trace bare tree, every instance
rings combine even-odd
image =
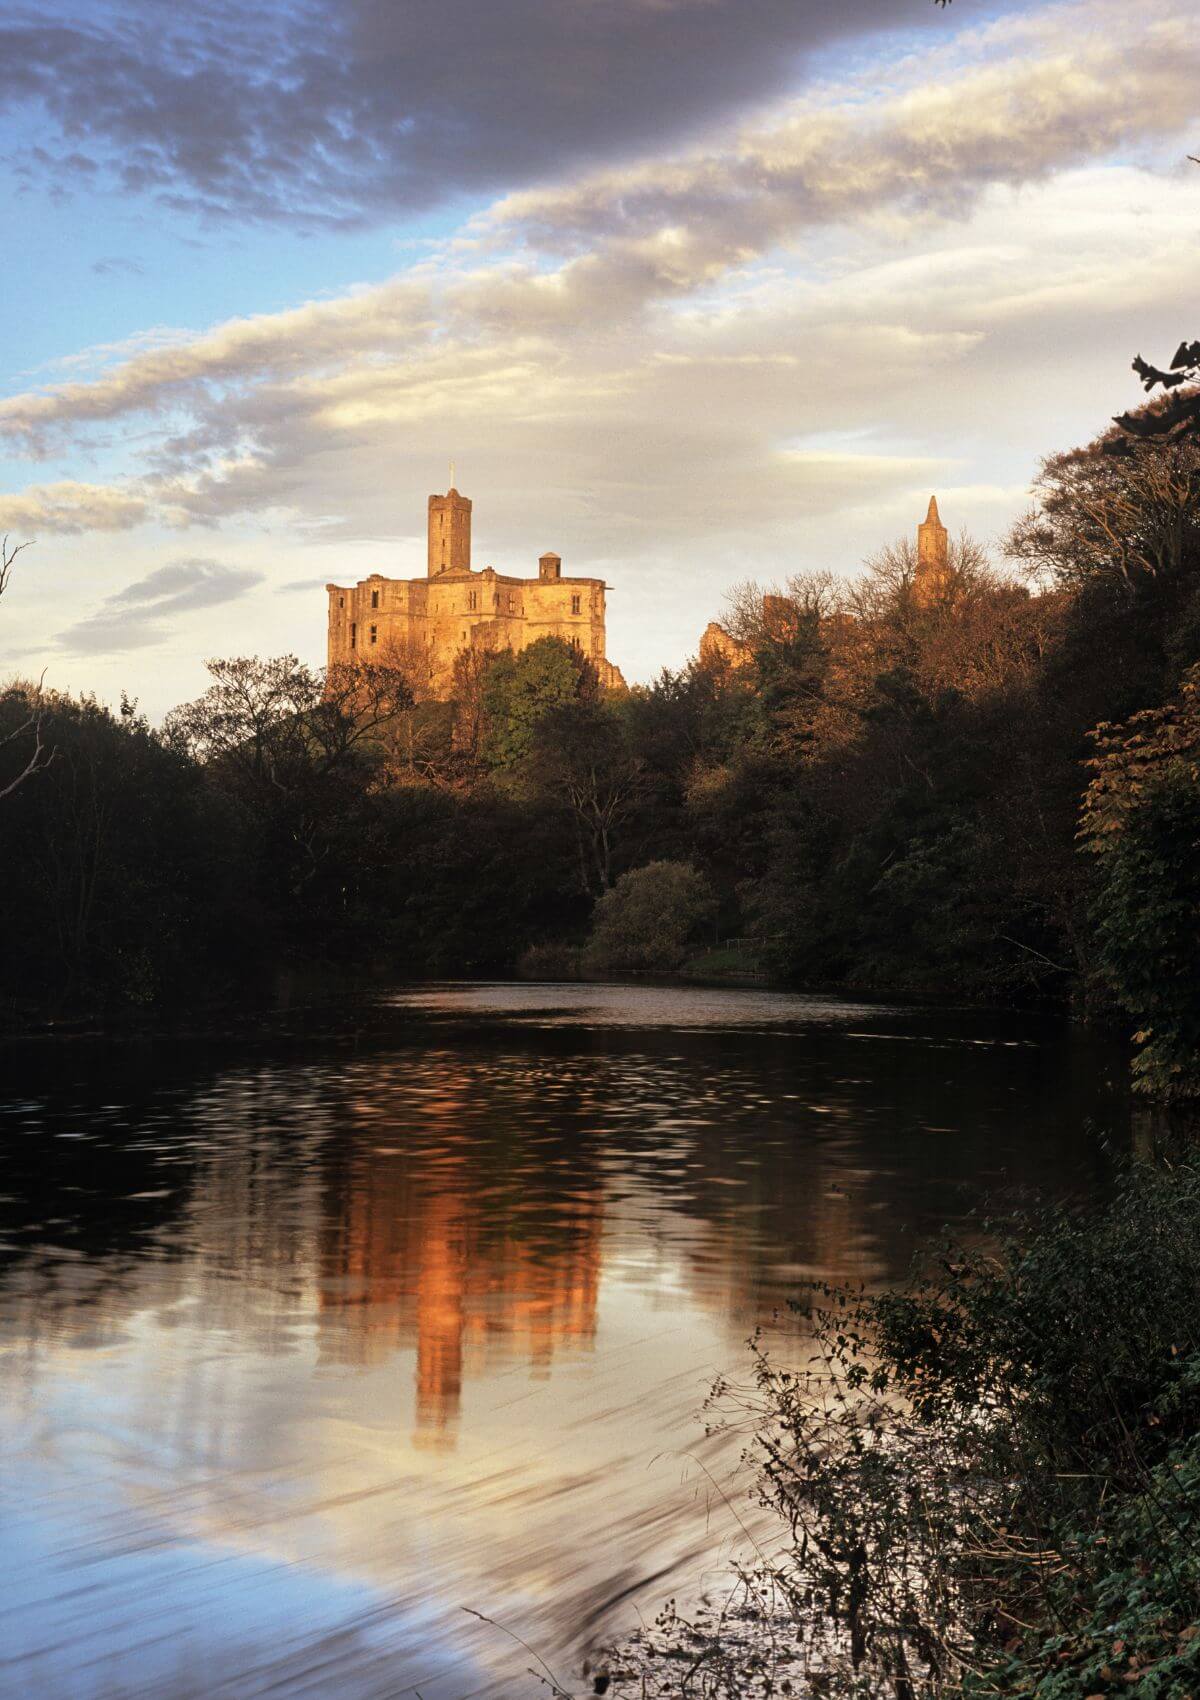
[[[8,797],[30,778],[50,765],[56,752],[46,739],[48,715],[43,689],[44,674],[36,683],[12,684],[6,693],[10,704],[19,704],[17,721],[0,733],[0,764],[7,770],[12,756],[16,758],[16,770],[0,772],[0,801]],[[0,541],[0,597],[7,590],[14,562],[29,544],[11,544],[7,535]]]

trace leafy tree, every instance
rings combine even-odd
[[[489,662],[479,690],[480,750],[484,764],[492,770],[509,773],[518,768],[531,751],[536,729],[548,711],[576,701],[597,701],[600,693],[597,673],[581,652],[557,637],[544,637],[516,653],[510,650],[500,652]]]
[[[715,915],[715,901],[707,880],[689,864],[659,860],[628,872],[597,902],[591,939],[586,954],[590,962],[605,968],[670,970],[683,964],[690,946]]]
[[[1014,528],[1008,543],[1008,552],[1031,572],[1044,575],[1057,587],[1074,590],[1105,581],[1128,599],[1163,585],[1200,566],[1200,442],[1145,443],[1116,459],[1104,452],[1109,436],[1085,447],[1044,460],[1037,484],[1038,507]]]
[[[1184,342],[1179,345],[1167,371],[1161,370],[1137,355],[1132,364],[1147,393],[1161,387],[1165,396],[1170,392],[1180,392],[1160,401],[1159,406],[1145,407],[1115,416],[1114,421],[1121,434],[1110,441],[1108,453],[1117,455],[1129,452],[1130,439],[1166,438],[1177,441],[1200,434],[1200,388],[1184,387],[1200,385],[1200,341]]]

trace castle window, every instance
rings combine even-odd
[[[508,611],[511,615],[516,612],[516,599],[515,595],[510,593],[508,596]]]
[[[570,639],[572,647],[578,651],[582,648],[580,639],[576,636],[575,636]]]
[[[476,591],[473,590],[469,592],[469,611],[476,612],[478,605],[478,596]]]
[[[571,611],[573,615],[579,615],[581,612],[581,594],[573,594],[571,601]]]
[[[357,627],[356,622],[351,622],[350,629],[350,646],[352,649],[356,648],[356,641]]]
[[[377,609],[379,606],[379,590],[373,590],[371,594],[371,605],[373,609]]]
[[[494,609],[499,612],[500,604],[500,597],[498,591],[494,595]]]
[[[344,608],[345,604],[345,600],[344,596],[339,596],[339,608]]]
[[[375,644],[377,641],[377,626],[372,624],[369,629],[369,640],[371,644]]]

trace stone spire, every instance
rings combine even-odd
[[[947,529],[941,523],[935,496],[931,495],[926,518],[917,528],[917,558],[914,587],[918,604],[928,605],[938,600],[947,588],[950,571]]]

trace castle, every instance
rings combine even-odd
[[[328,660],[330,666],[377,662],[400,667],[409,674],[419,695],[444,700],[452,691],[455,662],[463,652],[490,653],[506,649],[518,651],[546,636],[562,639],[593,664],[605,688],[624,689],[622,674],[605,656],[605,584],[601,579],[563,576],[561,557],[551,552],[540,555],[536,579],[500,574],[490,565],[478,572],[471,567],[471,502],[452,486],[447,493],[428,497],[427,574],[423,579],[394,579],[375,573],[351,587],[328,584]]]

